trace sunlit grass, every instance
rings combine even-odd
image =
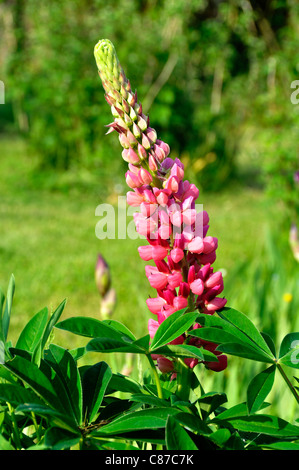
[[[69,299],[63,316],[88,316],[99,318],[99,298],[94,279],[94,269],[98,253],[103,254],[110,266],[113,285],[117,293],[117,303],[114,313],[114,318],[126,324],[138,337],[147,333],[147,321],[151,316],[144,302],[148,295],[156,295],[149,285],[144,272],[145,263],[139,257],[137,248],[141,240],[124,239],[100,240],[96,237],[95,230],[98,219],[95,214],[96,205],[105,202],[116,203],[119,195],[125,195],[127,190],[123,184],[122,163],[101,162],[94,172],[86,169],[75,169],[67,175],[36,171],[36,162],[22,141],[1,140],[0,231],[0,286],[5,292],[11,272],[16,278],[16,291],[10,330],[10,339],[14,341],[30,317],[46,305],[51,312],[65,298]],[[210,234],[219,238],[219,245],[215,268],[224,270],[225,293],[229,305],[239,309],[256,322],[259,328],[271,330],[280,337],[298,324],[298,298],[285,300],[284,293],[296,296],[298,275],[284,270],[283,266],[296,268],[287,246],[288,227],[284,227],[283,208],[268,200],[262,190],[234,184],[218,194],[202,194],[199,199],[210,216]],[[252,365],[243,366],[244,362],[230,357],[230,367],[221,375],[205,373],[205,383],[208,388],[219,385],[227,391],[232,401],[246,398],[243,393],[246,387],[238,386],[244,379],[247,383],[253,376]],[[57,330],[55,340],[70,348],[86,343],[82,340]],[[280,233],[273,246],[266,236],[269,232]]]

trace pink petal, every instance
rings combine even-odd
[[[173,250],[172,248],[170,255],[174,262],[177,263],[183,259],[184,255],[184,251],[182,249],[178,248],[174,248]]]
[[[227,299],[223,298],[215,297],[215,298],[205,305],[205,309],[209,312],[214,312],[223,308],[227,302]]]
[[[158,321],[151,319],[149,319],[148,324],[148,329],[150,337],[153,338],[159,326],[159,325]]]
[[[204,245],[203,240],[201,237],[195,237],[188,245],[188,250],[193,253],[202,253],[204,249]]]
[[[153,298],[148,298],[146,301],[147,305],[149,309],[153,314],[157,314],[166,303],[166,301],[162,298],[158,296],[159,297]]]
[[[197,279],[190,284],[190,288],[193,293],[197,295],[201,295],[203,293],[204,289],[204,284],[202,280],[201,279]]]
[[[203,239],[204,248],[203,251],[206,254],[208,254],[217,249],[218,245],[218,239],[214,237],[208,236]]]

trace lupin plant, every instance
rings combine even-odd
[[[154,266],[146,265],[145,270],[149,283],[157,292],[157,296],[146,300],[149,309],[158,319],[150,319],[148,323],[149,335],[153,338],[160,324],[173,313],[184,308],[188,311],[196,311],[210,315],[226,306],[226,299],[220,296],[223,290],[223,280],[221,271],[214,272],[212,265],[216,259],[217,237],[207,236],[209,217],[206,211],[196,211],[196,204],[199,194],[198,188],[184,178],[184,166],[179,158],[169,158],[170,150],[168,144],[159,139],[154,128],[150,127],[149,117],[144,114],[142,106],[137,97],[119,62],[114,46],[109,40],[101,40],[95,47],[95,57],[99,73],[105,92],[105,97],[114,118],[107,133],[117,131],[120,143],[123,148],[122,157],[129,165],[125,176],[127,184],[131,190],[127,194],[127,204],[140,209],[134,215],[136,231],[147,239],[148,245],[138,247],[139,254],[143,261],[154,261]],[[214,352],[218,357],[218,362],[203,361],[208,368],[218,372],[227,368],[227,357],[216,350],[217,344],[190,337],[182,334],[172,342],[176,344],[191,344]],[[161,372],[177,372],[177,361],[168,359],[159,355],[153,355]],[[185,364],[192,368],[198,363],[198,359],[185,358]],[[195,323],[192,328],[199,328],[199,324]]]

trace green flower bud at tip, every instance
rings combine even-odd
[[[115,63],[119,68],[119,63],[115,49],[113,44],[110,40],[106,39],[102,39],[94,46],[94,54],[97,66],[99,70],[107,69],[108,67],[110,73],[115,74]]]

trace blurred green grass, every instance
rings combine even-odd
[[[138,337],[146,334],[150,315],[145,302],[148,295],[155,295],[148,283],[144,271],[145,262],[140,260],[137,249],[141,240],[97,239],[95,229],[98,219],[94,213],[98,204],[106,202],[117,203],[117,196],[126,194],[122,163],[107,160],[98,162],[93,170],[81,168],[72,170],[67,174],[61,173],[37,172],[37,163],[22,139],[1,138],[0,233],[0,287],[6,291],[10,274],[14,274],[16,281],[16,290],[10,329],[10,339],[14,342],[30,317],[46,305],[51,312],[65,298],[69,299],[63,316],[88,316],[99,318],[100,298],[94,281],[94,269],[98,253],[102,254],[110,266],[113,286],[117,293],[117,303],[113,318],[125,323]],[[293,259],[287,245],[288,228],[285,224],[283,207],[268,199],[261,188],[247,186],[236,180],[222,192],[201,194],[199,200],[210,215],[210,234],[219,238],[219,245],[215,269],[223,269],[225,286],[224,294],[228,300],[228,305],[241,310],[263,330],[267,330],[281,341],[283,335],[299,328],[298,319],[298,265]],[[245,387],[236,385],[249,382],[257,368],[251,364],[243,366],[243,362],[230,357],[231,365],[224,374],[210,374],[204,371],[204,384],[209,388],[219,385],[228,391],[232,401],[244,400]],[[70,348],[86,343],[80,339],[57,330],[55,340]],[[291,293],[292,301],[288,302],[283,299],[285,293]],[[281,397],[274,397],[274,401],[279,402]]]
[[[99,299],[94,280],[94,268],[98,252],[105,257],[110,266],[114,286],[117,290],[118,300],[115,317],[126,322],[139,334],[143,333],[148,317],[148,313],[144,300],[151,291],[144,273],[145,262],[140,260],[137,250],[140,240],[105,239],[100,241],[94,232],[99,218],[94,214],[99,203],[117,202],[117,196],[126,194],[127,189],[119,183],[123,175],[118,175],[123,168],[112,162],[109,177],[100,167],[97,173],[87,178],[82,170],[74,171],[66,175],[62,173],[36,173],[36,163],[22,140],[2,139],[0,203],[1,223],[0,254],[1,258],[0,284],[4,290],[10,274],[14,273],[17,286],[15,305],[16,313],[12,320],[12,326],[20,326],[31,315],[45,304],[52,308],[64,298],[68,298],[67,314],[98,316]],[[236,261],[252,257],[259,243],[256,232],[257,227],[264,225],[270,217],[264,196],[256,190],[237,188],[235,194],[227,193],[203,195],[200,200],[210,215],[210,233],[219,238],[217,266],[229,271]],[[110,180],[112,173],[115,177],[115,184]]]

